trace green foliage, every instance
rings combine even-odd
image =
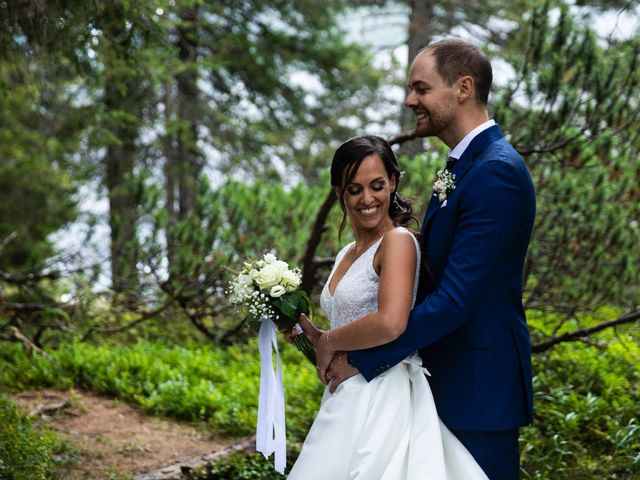
[[[531,10],[530,21],[517,31],[503,53],[514,67],[516,78],[498,92],[497,99],[493,101],[497,121],[505,126],[513,144],[525,157],[535,182],[537,194],[537,216],[527,262],[525,297],[529,308],[550,307],[562,312],[593,311],[605,303],[633,309],[640,295],[640,270],[635,252],[640,229],[640,191],[636,180],[640,174],[640,136],[635,126],[640,122],[640,111],[637,106],[640,95],[640,44],[637,36],[627,41],[598,41],[589,12],[582,18],[576,15],[562,2],[548,1]]]
[[[535,418],[533,427],[522,430],[521,445],[524,479],[552,479],[635,478],[640,474],[640,419],[637,408],[640,401],[640,352],[637,330],[629,333],[603,332],[593,339],[597,346],[574,343],[561,344],[548,352],[534,357],[534,396]],[[537,312],[530,312],[529,317],[534,336],[557,327],[559,319]],[[578,325],[585,326],[598,322],[599,318],[582,318]],[[573,325],[563,325],[563,329],[577,328]],[[601,313],[610,316],[611,311]]]
[[[124,399],[154,413],[192,421],[207,422],[218,431],[233,435],[250,435],[255,428],[259,383],[259,362],[256,343],[252,340],[247,346],[212,349],[208,347],[196,346],[182,348],[156,342],[142,341],[130,346],[105,345],[97,346],[81,343],[65,345],[51,353],[54,361],[50,363],[43,357],[28,358],[16,344],[0,352],[0,358],[7,366],[0,371],[1,386],[15,390],[46,386],[68,388],[72,385]],[[320,400],[321,385],[317,380],[313,367],[290,345],[281,347],[287,401],[288,435],[294,439],[303,438]]]
[[[64,125],[68,120],[62,112],[59,120],[62,126],[61,131],[46,126],[55,106],[48,109],[41,103],[56,101],[61,93],[38,80],[37,76],[30,72],[24,59],[0,60],[0,270],[28,269],[43,262],[55,252],[48,236],[75,218],[75,203],[72,197],[75,190],[72,172],[67,166],[66,154],[76,146],[72,125]],[[46,130],[42,134],[39,129]]]
[[[640,474],[640,432],[637,406],[640,401],[640,348],[637,328],[601,332],[592,338],[589,345],[577,342],[562,344],[549,351],[534,357],[534,403],[536,416],[534,426],[522,429],[521,442],[523,477],[532,479],[585,480],[595,478],[634,478]],[[161,342],[142,341],[131,345],[109,345],[69,344],[51,352],[53,363],[41,357],[29,358],[17,345],[0,350],[0,383],[4,389],[17,390],[46,386],[84,388],[114,396],[138,405],[150,412],[187,420],[208,423],[213,430],[235,436],[252,434],[255,428],[259,375],[259,366],[256,343],[252,340],[247,345],[213,349],[195,344],[181,347]],[[281,347],[286,395],[289,454],[292,462],[318,408],[322,389],[311,366],[291,345]],[[272,471],[271,462],[257,455],[249,458],[239,456],[212,467],[218,478],[278,478]],[[558,317],[531,310],[529,316],[534,339],[548,336],[558,324]],[[581,317],[577,323],[563,325],[560,332],[600,322],[600,317]],[[616,311],[603,310],[600,314],[606,318],[616,315]]]
[[[50,480],[54,465],[53,456],[55,452],[56,444],[54,437],[49,434],[40,432],[34,428],[29,418],[19,412],[13,403],[6,397],[0,394],[0,477],[4,480]]]
[[[199,471],[190,472],[187,477],[190,480],[274,480],[286,478],[274,471],[272,460],[265,459],[261,454],[257,453],[252,455],[234,454],[224,461],[209,465]],[[287,470],[291,467],[291,463],[288,464]]]

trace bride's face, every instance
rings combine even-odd
[[[378,155],[373,154],[364,158],[353,178],[349,183],[345,185],[344,198],[345,205],[354,231],[365,230],[375,230],[388,225],[391,220],[389,213],[389,208],[391,193],[396,190],[395,179],[389,177],[385,169],[383,162]]]

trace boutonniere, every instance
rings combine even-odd
[[[438,198],[441,203],[447,198],[448,194],[452,192],[456,188],[455,181],[456,175],[447,170],[438,170],[437,175],[438,179],[434,182],[433,187],[434,193]]]

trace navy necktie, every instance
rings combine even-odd
[[[450,171],[451,171],[453,167],[457,161],[457,159],[449,156],[446,165],[445,170]]]

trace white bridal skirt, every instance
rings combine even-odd
[[[359,374],[343,382],[334,394],[325,389],[320,409],[305,441],[300,454],[288,477],[290,480],[487,480],[486,476],[469,452],[441,421],[438,416],[429,384],[419,356],[413,355],[369,382]]]

